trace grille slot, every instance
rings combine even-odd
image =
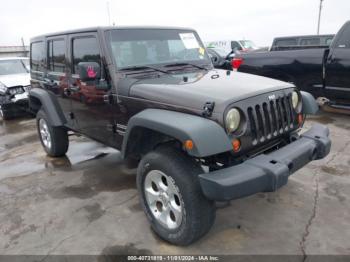
[[[288,96],[279,97],[267,103],[258,104],[252,107],[248,107],[247,112],[249,121],[253,144],[257,144],[259,142],[263,142],[268,139],[275,137],[294,128],[295,123],[296,119],[295,112],[292,106],[291,95],[286,95]]]
[[[268,109],[267,103],[263,103],[263,110],[264,116],[266,123],[265,121],[266,131],[267,131],[266,135],[268,139],[271,138],[272,130],[272,125],[269,112]]]
[[[247,111],[248,112],[248,116],[250,125],[250,128],[253,140],[253,144],[257,142],[256,139],[257,141],[257,135],[258,137],[257,130],[256,121],[255,121],[253,113],[253,110],[250,106]]]

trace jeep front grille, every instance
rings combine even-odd
[[[292,102],[291,95],[285,95],[287,96],[279,97],[274,100],[260,104],[258,104],[253,107],[248,107],[247,111],[252,137],[252,142],[254,145],[260,142],[263,142],[274,137],[276,137],[286,132],[295,128],[297,124],[296,121],[296,114],[292,106]]]

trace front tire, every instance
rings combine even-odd
[[[41,109],[37,114],[37,128],[39,137],[42,145],[47,154],[52,157],[60,157],[65,155],[68,149],[69,143],[67,131],[64,128],[51,126],[48,120],[46,113]]]
[[[151,224],[152,229],[163,239],[173,244],[180,245],[188,245],[197,240],[208,232],[213,224],[215,219],[215,209],[214,202],[206,199],[202,193],[198,177],[203,171],[198,163],[183,153],[170,147],[163,147],[151,152],[144,156],[139,164],[137,175],[137,185],[141,204]]]

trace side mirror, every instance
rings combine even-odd
[[[102,78],[101,77],[101,71],[100,66],[98,63],[94,62],[82,62],[78,63],[78,69],[80,80],[85,82],[86,81],[90,81],[98,79]]]

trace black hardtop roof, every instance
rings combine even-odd
[[[172,30],[190,30],[195,31],[194,29],[190,28],[180,27],[160,26],[100,26],[98,27],[93,27],[77,29],[63,31],[51,33],[44,34],[37,36],[34,37],[29,40],[32,42],[46,37],[57,36],[67,34],[82,33],[111,30],[120,29],[126,29],[124,30],[133,29],[152,29],[167,30],[165,29]]]

